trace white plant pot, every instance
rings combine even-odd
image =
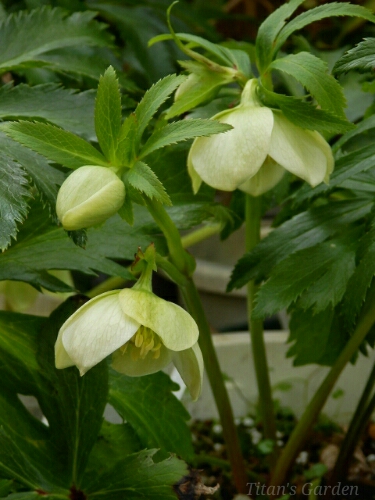
[[[289,407],[299,418],[330,368],[316,365],[309,365],[301,367],[293,367],[291,358],[286,358],[286,353],[289,347],[286,343],[288,332],[265,332],[265,339],[270,370],[271,385],[274,389],[273,396],[281,401],[283,406]],[[222,371],[228,378],[226,384],[236,417],[245,416],[249,411],[253,410],[257,400],[257,390],[255,376],[250,349],[250,336],[246,331],[241,333],[215,334],[213,338]],[[332,393],[341,388],[341,396],[335,398],[330,396],[324,408],[323,412],[334,419],[337,423],[347,424],[356,407],[362,390],[375,361],[375,351],[371,351],[370,355],[366,357],[360,354],[355,365],[348,365],[341,375]],[[209,419],[218,417],[215,405],[207,377],[205,376],[203,391],[200,399],[196,402],[189,401],[185,393],[183,399],[193,419]],[[176,377],[175,372],[172,377]]]

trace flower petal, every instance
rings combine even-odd
[[[287,170],[306,181],[313,187],[322,182],[333,167],[333,157],[329,146],[323,138],[318,132],[300,128],[292,123],[279,113],[274,113],[274,125],[272,133],[270,150],[269,155],[278,163]]]
[[[112,291],[103,294],[89,301],[71,316],[62,326],[59,333],[60,339],[67,354],[79,369],[82,375],[95,365],[124,344],[131,338],[140,326],[135,320],[125,315],[120,307],[119,298],[119,291]],[[59,344],[56,343],[56,349],[60,349]]]
[[[210,137],[199,137],[193,143],[189,155],[189,161],[196,172],[209,186],[226,191],[232,191],[249,178],[256,174],[266,158],[269,149],[273,124],[273,114],[271,110],[265,107],[239,105],[237,108],[221,113],[215,117],[219,122],[231,124],[234,128],[222,134],[218,134]]]
[[[202,183],[202,179],[201,178],[194,168],[192,163],[191,156],[192,147],[189,151],[187,162],[187,166],[189,175],[191,179],[193,191],[196,194],[199,190]]]
[[[62,342],[62,330],[60,329],[55,345],[55,365],[57,369],[63,369],[69,367],[76,365],[75,364],[70,357],[66,351]]]
[[[127,348],[125,353],[122,353],[120,349],[115,351],[112,357],[112,362],[111,366],[117,371],[126,375],[135,377],[138,376],[142,376],[158,372],[170,363],[172,359],[172,354],[163,344],[160,349],[160,355],[158,359],[153,359],[153,353],[149,352],[145,358],[134,359],[133,350],[137,350],[133,343],[128,343]]]
[[[158,297],[154,294],[145,290],[123,289],[119,296],[121,307],[124,313],[132,318],[139,323],[151,329],[159,336],[166,347],[174,351],[178,351],[190,348],[194,344],[196,343],[199,335],[198,328],[193,318],[183,309],[179,306]]]
[[[272,189],[281,180],[285,173],[285,169],[275,162],[271,157],[268,156],[260,169],[257,174],[249,179],[244,183],[239,186],[239,189],[253,196],[259,196],[268,191]]]
[[[204,367],[202,354],[197,342],[189,349],[183,351],[177,352],[173,354],[173,362],[181,376],[189,391],[193,400],[196,401],[200,396],[202,388]]]

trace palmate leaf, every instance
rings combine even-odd
[[[300,52],[296,54],[290,54],[285,57],[277,59],[272,63],[270,67],[286,73],[292,76],[306,88],[308,92],[312,95],[323,109],[332,113],[338,117],[345,119],[344,109],[346,102],[341,85],[328,73],[328,64],[312,54],[305,52]]]
[[[274,230],[251,251],[237,262],[227,289],[240,288],[252,279],[260,281],[268,277],[273,267],[295,252],[304,249],[317,245],[347,229],[348,225],[364,217],[370,213],[373,207],[373,200],[363,199],[356,199],[328,203],[319,207],[314,207],[297,215]]]
[[[163,461],[155,463],[152,458],[158,450],[145,450],[135,454],[129,455],[121,460],[112,468],[101,473],[92,476],[86,479],[83,487],[89,498],[93,498],[99,494],[101,499],[106,500],[138,500],[142,498],[146,498],[152,500],[176,500],[176,494],[173,489],[173,485],[183,478],[182,477],[188,474],[188,470],[186,464],[175,457],[171,457]]]
[[[88,142],[81,138],[69,132],[51,125],[42,123],[22,122],[7,122],[1,125],[1,130],[22,144],[53,161],[73,169],[86,165],[110,166],[104,156]]]
[[[276,54],[291,34],[316,21],[330,17],[341,16],[359,17],[375,23],[375,17],[371,12],[371,11],[361,6],[351,4],[347,2],[334,2],[332,3],[318,6],[299,15],[283,27],[276,38],[273,50],[273,54]]]
[[[95,13],[89,11],[81,12],[76,12],[70,15],[62,9],[45,7],[28,12],[23,11],[9,16],[7,20],[0,24],[0,68],[2,72],[20,69],[38,65],[39,58],[49,51],[62,48],[83,45],[108,46],[111,42],[111,38],[104,30],[104,25],[93,20]]]
[[[375,38],[365,38],[364,40],[344,54],[335,64],[333,69],[333,73],[340,75],[349,71],[354,70],[365,72],[373,71],[375,66]]]
[[[56,84],[44,84],[31,87],[25,84],[21,84],[14,87],[6,85],[0,88],[0,118],[6,120],[31,119],[39,119],[49,121],[62,128],[91,140],[95,139],[95,133],[93,115],[94,117],[94,107],[95,91],[88,91],[79,93],[71,89],[64,89]]]
[[[232,127],[229,125],[220,123],[213,120],[191,119],[171,123],[153,133],[141,150],[139,157],[141,159],[158,149],[175,143],[202,136],[208,136],[222,132],[229,131]]]
[[[271,272],[269,280],[261,287],[257,295],[257,304],[253,312],[254,317],[262,317],[268,314],[271,315],[280,310],[288,307],[302,295],[299,306],[305,309],[312,307],[315,313],[326,309],[328,305],[335,306],[341,299],[345,292],[348,281],[355,268],[355,248],[353,235],[345,235],[344,239],[334,239],[309,248],[302,249],[291,255],[279,263]]]
[[[0,153],[0,249],[3,250],[10,244],[12,238],[16,238],[17,228],[17,223],[23,221],[27,213],[28,209],[27,198],[29,198],[30,194],[26,187],[27,181],[24,170],[14,161],[3,153]]]
[[[177,398],[170,392],[178,388],[165,373],[160,372],[152,375],[135,378],[125,376],[111,370],[110,375],[110,386],[109,401],[123,419],[133,427],[139,438],[143,447],[151,448],[156,447],[161,448],[165,451],[177,454],[185,459],[189,459],[193,454],[191,435],[186,422],[189,418],[187,411]]]

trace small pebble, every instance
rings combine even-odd
[[[368,462],[372,462],[375,461],[375,454],[371,454],[367,456],[367,460]]]
[[[276,436],[277,438],[281,438],[284,437],[284,433],[283,433],[280,431],[276,431]]]
[[[277,446],[282,447],[284,444],[285,443],[281,440],[277,440]]]
[[[214,443],[213,448],[214,446],[215,451],[219,451],[222,450],[223,446],[221,443]]]
[[[212,429],[215,434],[219,434],[222,433],[223,428],[222,427],[220,424],[215,424]]]
[[[303,465],[307,463],[308,459],[308,452],[306,451],[301,451],[296,460],[296,463],[301,464]]]
[[[254,420],[250,417],[245,417],[242,422],[243,424],[244,425],[248,427],[252,427],[254,424]]]
[[[261,441],[262,437],[262,435],[257,429],[253,428],[249,431],[250,437],[251,435],[252,442],[255,446],[256,445]]]
[[[241,419],[239,418],[235,418],[234,421],[235,425],[237,425],[237,426],[241,423]]]

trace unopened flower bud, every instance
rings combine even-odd
[[[76,170],[65,180],[60,189],[57,198],[56,209],[57,215],[64,228],[71,231],[90,227],[101,223],[116,213],[122,207],[125,197],[125,188],[123,182],[119,179],[115,173],[108,168],[99,166],[83,166]]]

